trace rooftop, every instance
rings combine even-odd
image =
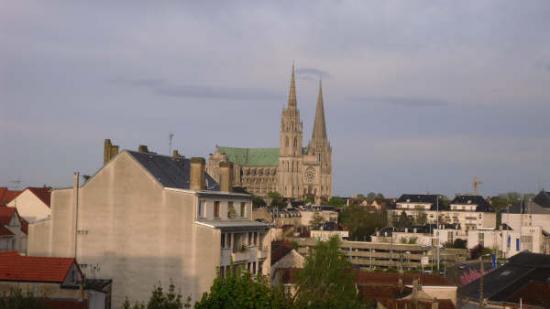
[[[232,163],[237,164],[243,166],[278,166],[279,155],[280,151],[279,148],[244,148],[221,146],[217,146],[217,151],[225,154]]]
[[[170,156],[161,155],[149,152],[142,152],[125,150],[137,161],[158,181],[165,187],[184,189],[189,189],[190,183],[190,160],[186,158],[174,158]],[[205,172],[206,189],[217,191],[219,190],[219,186],[214,179]]]
[[[42,257],[21,256],[16,252],[0,252],[0,281],[15,281],[38,282],[63,283],[72,266],[77,264],[74,258]]]

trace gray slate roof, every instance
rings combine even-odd
[[[184,189],[189,189],[190,179],[190,160],[186,158],[178,158],[176,159],[172,157],[153,153],[146,153],[127,150],[128,153],[134,158],[156,179],[165,187]],[[206,188],[208,190],[219,191],[219,185],[212,177],[205,172]]]
[[[542,282],[547,282],[550,278],[550,255],[539,254],[531,253],[524,251],[510,258],[506,264],[489,273],[484,276],[484,298],[488,298],[490,301],[505,302],[511,294],[533,281]],[[459,289],[459,293],[462,297],[466,297],[472,299],[479,299],[479,294],[480,280],[478,279]]]

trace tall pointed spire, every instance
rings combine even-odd
[[[314,124],[312,136],[312,141],[313,143],[321,141],[326,140],[327,136],[326,131],[325,117],[324,110],[323,94],[322,89],[322,82],[320,79],[319,86],[319,91],[316,109]]]
[[[291,77],[289,94],[288,103],[288,107],[291,108],[296,108],[297,106],[296,90],[295,79],[295,66],[293,61],[292,68]]]

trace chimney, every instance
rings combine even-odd
[[[172,158],[178,160],[182,158],[182,155],[177,151],[179,150],[173,150],[172,154]]]
[[[117,145],[113,145],[110,139],[105,139],[104,142],[104,165],[108,163],[112,158],[118,154],[119,150],[119,146]]]
[[[205,170],[205,159],[201,157],[194,157],[190,159],[191,164],[190,175],[190,190],[196,191],[200,191],[205,189],[205,180],[204,176]]]
[[[233,164],[230,162],[227,162],[223,161],[219,163],[220,177],[220,190],[224,192],[230,192],[232,191],[233,181]]]
[[[148,153],[149,151],[147,145],[139,145],[138,150],[141,153]]]

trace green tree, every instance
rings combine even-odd
[[[409,217],[405,211],[402,211],[398,218],[397,223],[397,227],[402,228],[409,227],[411,226],[413,222],[412,221]]]
[[[327,203],[332,206],[341,208],[342,207],[346,206],[346,199],[341,197],[334,196],[330,198]]]
[[[280,193],[276,192],[270,192],[268,193],[268,197],[271,201],[269,206],[281,209],[287,206],[286,205],[286,204],[283,197]]]
[[[351,263],[347,258],[340,250],[340,241],[336,236],[326,242],[319,242],[314,249],[311,255],[307,257],[303,270],[298,274],[298,278],[296,294],[294,300],[294,307],[299,308],[362,308],[354,282],[355,276]]]
[[[253,208],[264,207],[267,205],[265,201],[262,197],[254,195],[252,198],[252,202]]]
[[[7,292],[3,292],[0,296],[0,309],[25,309],[29,308],[38,309],[49,308],[46,304],[43,299],[35,297],[29,290],[25,294],[20,288],[12,288]]]
[[[268,285],[265,278],[259,276],[254,278],[248,272],[244,273],[228,274],[225,278],[219,277],[215,280],[208,293],[204,293],[200,301],[195,304],[195,309],[201,309],[205,308],[212,309],[222,308],[226,309],[239,308],[289,308],[289,303],[282,290],[276,289],[271,289]]]
[[[156,286],[154,287],[149,300],[146,307],[143,303],[135,302],[133,306],[131,305],[130,300],[126,298],[122,306],[123,309],[183,309],[184,305],[181,300],[182,296],[178,293],[176,293],[174,284],[171,283],[166,293],[161,286]],[[190,298],[188,298],[188,302],[190,302]]]
[[[323,217],[317,212],[315,212],[309,224],[310,224],[311,229],[319,229],[319,228],[325,221]]]
[[[339,219],[340,224],[346,228],[350,233],[350,239],[357,240],[366,240],[370,239],[370,236],[377,230],[387,225],[387,216],[385,211],[373,211],[364,207],[353,205],[355,206],[346,207],[340,212]]]
[[[424,225],[426,224],[428,220],[426,212],[422,210],[418,210],[415,219],[415,224],[418,225]]]

